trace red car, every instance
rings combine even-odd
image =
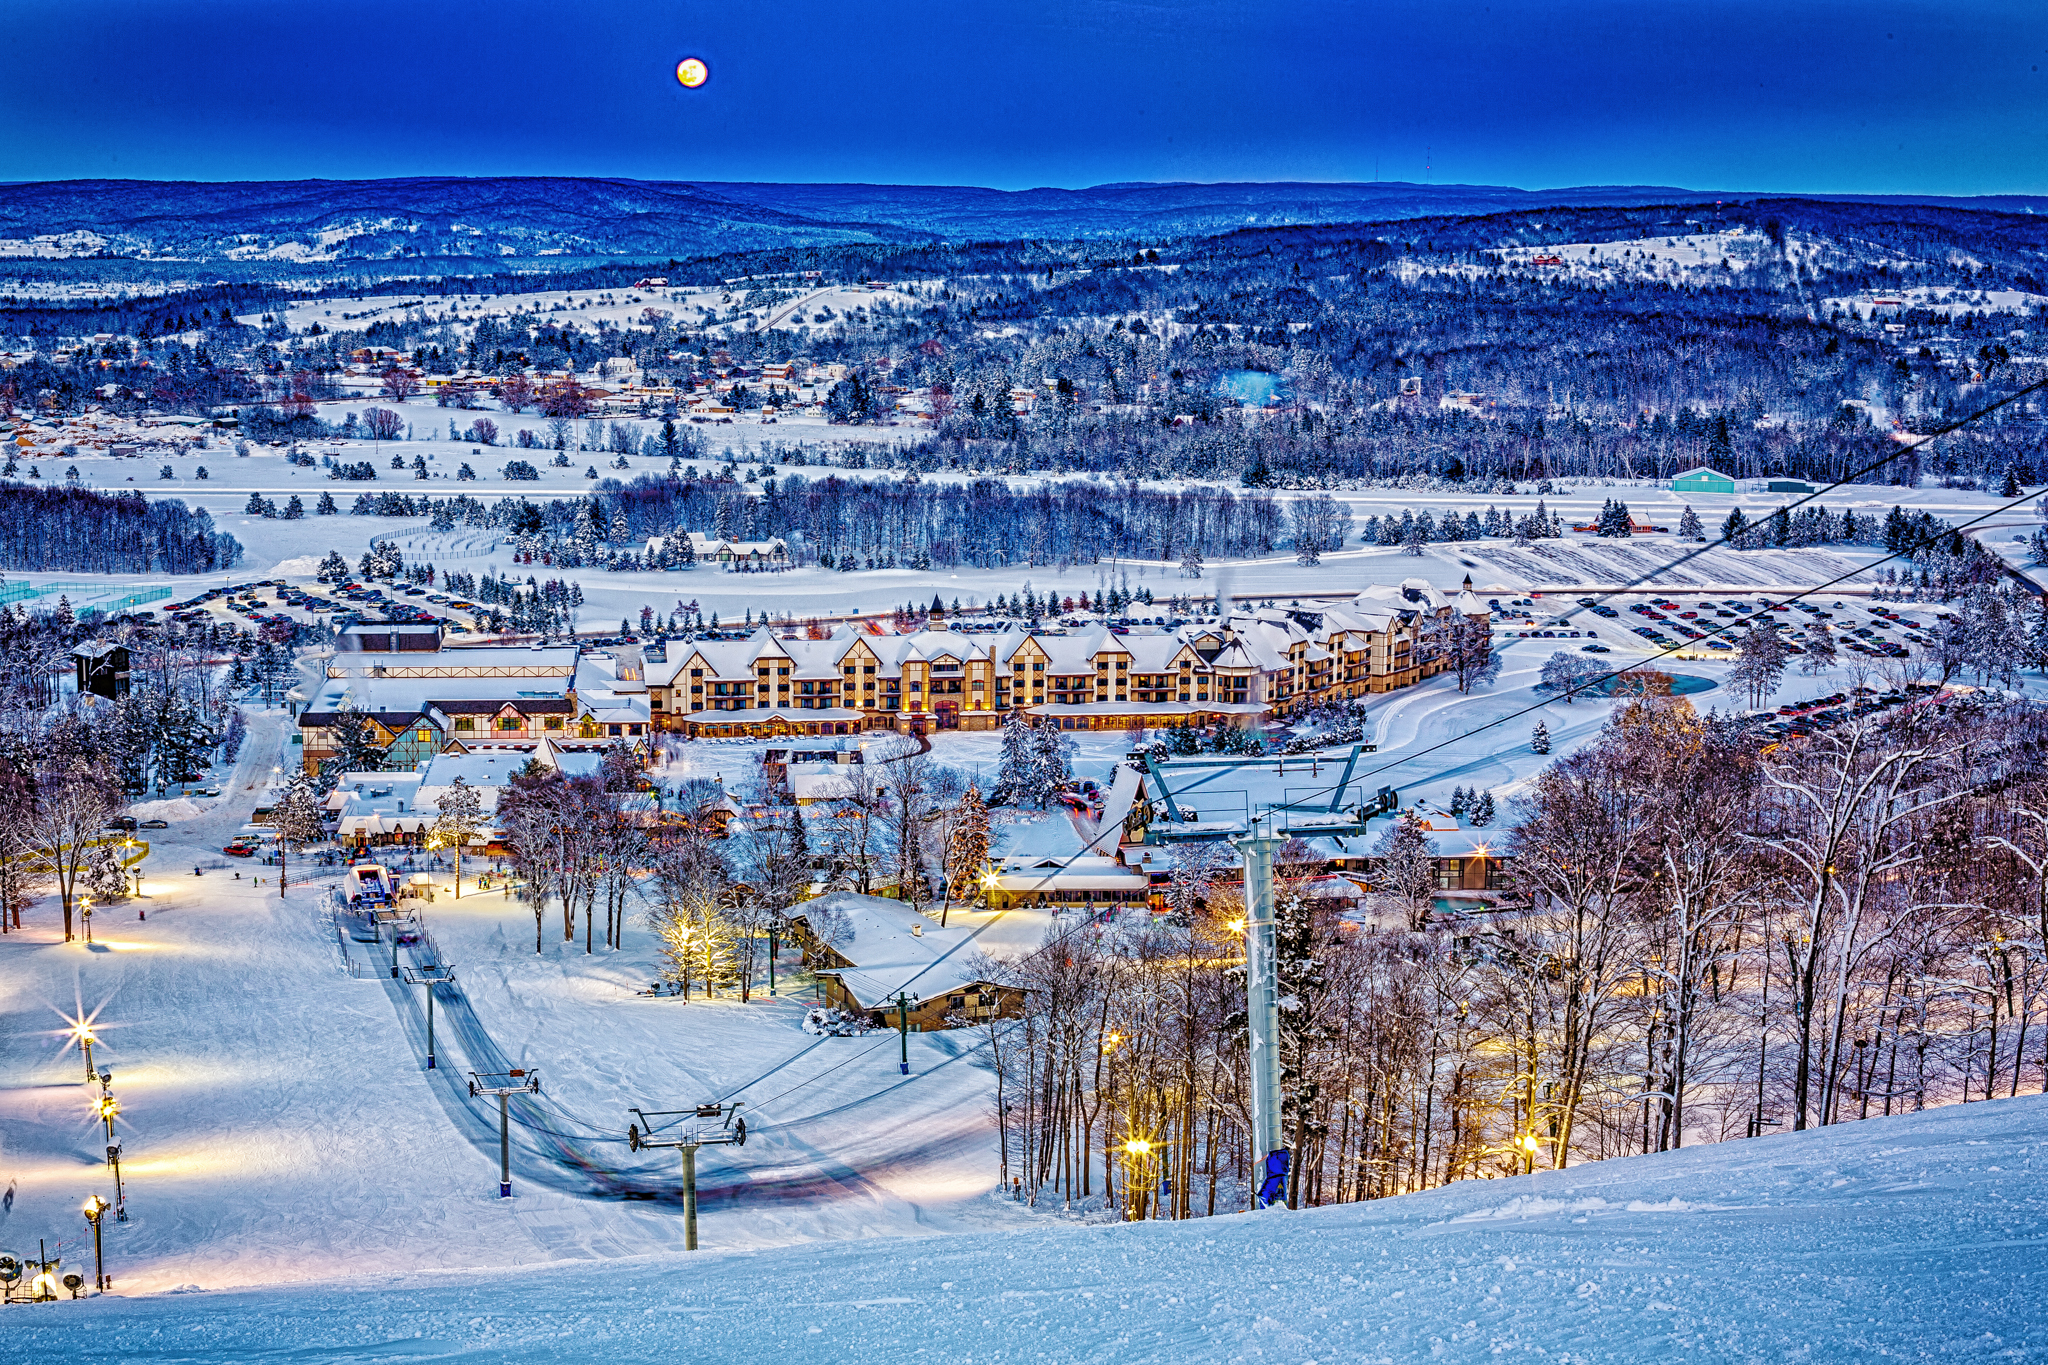
[[[223,852],[229,856],[242,857],[252,857],[256,851],[255,847],[244,843],[236,842],[223,847]]]

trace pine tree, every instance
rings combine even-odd
[[[1833,666],[1838,656],[1833,632],[1825,622],[1816,622],[1809,631],[1806,643],[1806,654],[1801,661],[1801,671],[1810,676],[1816,675]]]
[[[438,801],[434,831],[441,841],[453,848],[455,859],[455,897],[460,898],[462,855],[471,835],[482,826],[482,814],[479,794],[458,775]]]
[[[1373,876],[1374,897],[1384,908],[1398,911],[1410,929],[1422,929],[1427,923],[1437,892],[1436,874],[1438,849],[1413,815],[1404,812],[1382,836],[1373,849],[1377,860]]]
[[[1491,790],[1482,792],[1471,816],[1471,822],[1475,827],[1484,828],[1490,825],[1496,817],[1496,809]]]
[[[1449,803],[1449,813],[1455,817],[1462,817],[1468,808],[1469,800],[1466,788],[1461,785],[1455,788]]]
[[[338,513],[338,507],[331,492],[324,489],[315,507],[316,515],[334,515]]]
[[[988,814],[976,786],[971,784],[959,804],[949,847],[946,852],[946,896],[942,911],[942,927],[949,912],[951,900],[957,895],[967,900],[988,862],[990,835]]]
[[[2013,499],[2019,497],[2022,490],[2019,481],[2016,467],[2009,462],[2005,467],[2000,489],[2000,496],[2007,499]]]
[[[351,699],[345,699],[337,708],[329,728],[333,736],[334,754],[323,770],[323,787],[330,791],[344,772],[379,772],[385,765],[387,754],[371,720]]]
[[[1415,519],[1404,509],[1402,521],[1402,542],[1404,553],[1414,556],[1421,556],[1430,540],[1430,528],[1426,512],[1423,519]]]
[[[1017,805],[1029,802],[1034,791],[1035,767],[1032,726],[1021,711],[1012,710],[1003,721],[998,783],[999,803]]]
[[[285,848],[302,849],[308,844],[319,842],[326,837],[323,808],[313,782],[302,766],[296,766],[284,795],[273,813],[272,822],[279,835],[280,853],[280,895],[287,882],[282,860]]]
[[[1535,754],[1546,755],[1552,750],[1552,740],[1546,724],[1540,717],[1533,729],[1531,737],[1531,749]]]
[[[1731,543],[1738,542],[1748,528],[1749,523],[1740,508],[1733,508],[1721,528],[1722,539]]]
[[[1191,542],[1186,549],[1182,559],[1180,571],[1181,577],[1189,579],[1199,579],[1203,576],[1204,565],[1203,558],[1198,547]]]
[[[1033,726],[1033,753],[1034,803],[1042,810],[1057,791],[1072,779],[1071,758],[1073,747],[1066,735],[1050,721]]]
[[[1705,535],[1698,517],[1689,504],[1684,507],[1679,524],[1679,535],[1681,539],[1693,541],[1704,541]]]

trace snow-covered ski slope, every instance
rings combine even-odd
[[[2041,1173],[2048,1168],[2048,1100],[2026,1097],[1440,1190],[1367,1204],[1201,1220],[821,1244],[462,1274],[389,1275],[373,1263],[334,1283],[16,1308],[5,1313],[0,1358],[92,1362],[667,1362],[682,1359],[812,1362],[1544,1361],[2028,1361],[2048,1353]]]

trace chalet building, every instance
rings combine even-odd
[[[793,935],[821,986],[826,1003],[884,1028],[898,1025],[898,999],[906,1001],[909,1030],[924,1031],[956,1027],[999,1016],[1008,1017],[1020,1012],[1024,994],[1016,987],[997,984],[976,973],[981,958],[968,950],[974,931],[966,928],[945,928],[903,902],[852,893],[833,893],[789,908]]]
[[[496,648],[431,650],[414,646],[396,649],[341,649],[326,662],[326,678],[297,719],[301,764],[315,774],[339,752],[334,728],[344,704],[362,713],[384,751],[386,769],[411,770],[441,752],[467,753],[481,745],[519,744],[571,738],[578,710],[574,689],[577,655],[573,648],[541,649]],[[362,638],[374,645],[391,627],[374,627]]]
[[[125,645],[110,641],[100,640],[80,645],[72,651],[77,691],[81,696],[96,695],[112,701],[128,696],[130,689],[130,651]]]
[[[791,567],[791,558],[784,540],[746,541],[707,535],[693,531],[687,533],[695,559],[700,564],[712,564],[732,572],[757,572],[782,570]]]
[[[1101,625],[1065,631],[1030,631],[1016,626],[986,635],[943,628],[886,636],[843,625],[826,639],[787,638],[764,626],[743,639],[671,641],[662,660],[649,662],[634,645],[582,657],[573,649],[438,649],[425,631],[412,638],[389,626],[361,629],[327,662],[327,679],[300,719],[301,758],[311,772],[336,751],[331,728],[344,701],[369,714],[395,766],[412,766],[437,752],[548,740],[647,745],[658,732],[710,737],[846,740],[874,729],[910,734],[998,728],[1013,712],[1068,731],[1257,724],[1315,702],[1358,698],[1415,684],[1446,666],[1429,647],[1432,630],[1458,617],[1488,618],[1469,588],[1454,595],[1414,578],[1397,585],[1369,588],[1341,606],[1249,609],[1201,627],[1119,633]]]
[[[765,627],[744,640],[677,642],[668,647],[669,662],[644,666],[646,717],[652,731],[716,737],[841,736],[878,728],[910,733],[994,729],[1013,711],[1067,730],[1124,730],[1136,722],[1151,728],[1224,724],[1248,727],[1315,701],[1357,698],[1414,684],[1443,670],[1427,647],[1429,629],[1461,614],[1485,621],[1488,613],[1468,589],[1454,597],[1417,578],[1398,586],[1371,588],[1341,608],[1270,608],[1234,614],[1217,625],[1148,634],[1118,634],[1101,625],[1068,633],[1029,632],[1017,627],[987,636],[939,629],[908,635],[872,635],[844,625],[826,640],[784,639]]]
[[[1100,914],[1117,908],[1145,905],[1152,897],[1151,878],[1142,867],[1130,867],[1115,856],[1084,856],[1061,858],[1006,859],[984,876],[982,890],[988,909],[1000,911],[1021,907]]]

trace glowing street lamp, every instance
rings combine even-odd
[[[112,1125],[115,1118],[120,1113],[120,1105],[110,1094],[104,1094],[96,1103],[96,1115],[102,1119],[105,1126],[107,1143],[112,1144],[113,1140]]]
[[[95,1259],[95,1290],[105,1292],[111,1287],[104,1272],[101,1233],[101,1224],[104,1213],[109,1206],[103,1198],[95,1194],[86,1199],[82,1212],[92,1228]]]
[[[1142,1137],[1130,1137],[1122,1145],[1127,1173],[1125,1183],[1127,1202],[1125,1217],[1129,1221],[1137,1221],[1145,1216],[1148,1199],[1156,1196],[1157,1176],[1152,1164],[1157,1150],[1151,1141]]]
[[[85,943],[89,944],[93,943],[92,930],[92,899],[90,895],[80,896]]]
[[[77,1043],[83,1051],[85,1059],[86,1084],[91,1085],[97,1078],[92,1059],[91,1049],[93,1044],[98,1041],[89,1023],[81,1022],[73,1026],[73,1032]]]

